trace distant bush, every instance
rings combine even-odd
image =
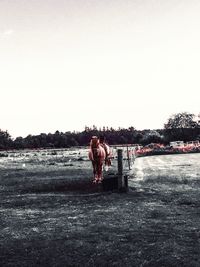
[[[0,153],[0,157],[8,157],[8,154]]]

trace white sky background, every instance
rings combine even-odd
[[[200,7],[200,0],[80,0],[0,0],[0,128],[9,132],[13,137],[60,131],[83,131],[85,125],[90,126],[94,124],[99,127],[106,126],[117,128],[118,126],[125,127],[133,126],[137,129],[151,129],[162,128],[171,114],[184,111],[198,114],[200,110]]]

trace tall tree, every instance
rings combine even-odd
[[[167,122],[164,126],[165,129],[185,128],[195,128],[197,126],[197,122],[194,120],[195,116],[194,114],[186,112],[181,112],[183,113],[178,113],[173,115],[169,118]]]
[[[6,149],[12,147],[13,142],[10,135],[7,131],[2,131],[0,128],[0,149]]]
[[[198,124],[196,120],[195,119],[195,115],[191,113],[185,112],[181,112],[183,113],[178,113],[173,115],[169,118],[167,123],[164,126],[165,130],[164,135],[165,135],[165,139],[169,141],[168,142],[177,140],[181,140],[185,142],[197,139],[194,137],[198,135]]]

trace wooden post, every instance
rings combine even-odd
[[[127,157],[129,170],[131,170],[130,163],[130,158],[128,146],[127,147]]]
[[[123,168],[123,151],[122,149],[118,149],[117,151],[118,161],[118,173],[107,174],[102,183],[104,192],[105,191],[114,190],[118,190],[118,192],[127,192],[128,190],[128,175],[124,175]]]
[[[124,186],[123,171],[123,151],[122,149],[118,149],[117,151],[118,159],[118,188],[119,190],[123,188]]]

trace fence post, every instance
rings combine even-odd
[[[117,149],[118,173],[110,173],[110,177],[107,173],[107,178],[102,180],[104,181],[102,182],[103,186],[103,190],[107,191],[108,190],[118,190],[118,192],[127,192],[128,190],[128,175],[124,175],[123,166],[123,150],[121,149]]]
[[[131,170],[130,161],[129,148],[127,145],[127,157],[129,170]]]
[[[117,151],[118,159],[118,188],[119,190],[123,188],[124,186],[123,171],[123,151],[122,149],[118,149]]]

